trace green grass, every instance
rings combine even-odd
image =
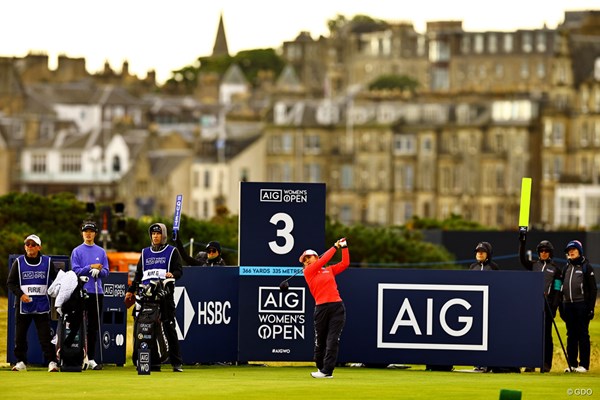
[[[120,367],[108,367],[101,371],[87,371],[80,373],[49,373],[44,369],[30,369],[26,372],[15,373],[6,368],[0,369],[0,390],[4,399],[18,399],[36,393],[46,399],[102,399],[141,398],[145,400],[170,398],[175,399],[317,399],[390,399],[394,398],[411,399],[497,399],[502,388],[522,391],[523,399],[566,399],[568,389],[585,388],[600,394],[600,381],[597,374],[565,374],[561,373],[539,374],[484,374],[449,372],[427,372],[419,365],[407,370],[351,368],[336,368],[334,379],[312,379],[309,374],[313,367],[266,367],[248,366],[226,367],[209,366],[187,367],[183,373],[155,372],[148,376],[138,376],[133,366]]]
[[[427,372],[422,365],[413,365],[408,369],[336,368],[333,379],[321,380],[311,378],[309,373],[316,369],[308,363],[268,363],[268,367],[250,366],[185,366],[184,373],[173,373],[167,366],[163,372],[155,372],[148,376],[139,376],[130,361],[130,347],[126,367],[106,366],[103,371],[87,371],[80,373],[49,373],[43,368],[29,366],[27,372],[12,372],[6,361],[6,298],[0,298],[0,396],[4,399],[20,399],[30,395],[41,396],[46,400],[59,399],[103,399],[140,398],[144,400],[161,399],[283,399],[287,400],[302,399],[420,399],[498,399],[501,388],[522,391],[522,400],[541,399],[545,400],[579,398],[596,398],[600,392],[600,350],[597,341],[600,337],[600,319],[594,319],[590,328],[593,345],[591,371],[586,374],[566,374],[562,372],[567,365],[555,335],[555,350],[554,367],[551,373],[489,374],[450,372]],[[593,396],[569,395],[568,390],[592,389]],[[558,317],[557,321],[563,340],[565,340],[564,324]],[[456,369],[469,369],[473,366],[463,366]]]

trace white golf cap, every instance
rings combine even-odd
[[[315,251],[311,249],[306,249],[299,258],[299,260],[302,264],[305,256],[313,255],[318,257],[318,253]]]
[[[30,240],[34,242],[39,246],[41,246],[41,240],[37,235],[33,234],[25,238],[24,243],[26,243]]]

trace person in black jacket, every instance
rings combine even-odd
[[[553,261],[554,253],[554,247],[550,241],[542,240],[536,247],[536,251],[538,256],[537,260],[530,260],[526,255],[526,231],[521,231],[519,235],[519,255],[520,261],[523,267],[530,271],[539,272],[543,272],[544,286],[544,346],[543,372],[550,372],[552,366],[553,352],[553,339],[552,334],[553,322],[560,299],[560,287],[562,283],[561,270]],[[526,368],[525,372],[533,372],[534,368]]]
[[[226,263],[221,256],[221,247],[219,241],[211,241],[206,245],[205,250],[197,253],[195,257],[188,255],[178,234],[175,239],[175,243],[178,250],[185,265],[194,266],[225,266]]]
[[[498,265],[492,261],[492,245],[488,242],[481,242],[476,246],[475,253],[476,262],[470,265],[469,270],[479,270],[483,271],[488,270],[499,270]]]
[[[594,316],[594,310],[597,293],[597,286],[592,265],[584,256],[581,242],[572,239],[565,248],[567,263],[562,269],[563,281],[563,302],[561,306],[561,317],[565,322],[567,330],[567,348],[569,367],[565,371],[585,372],[589,371],[591,346],[589,332],[589,325]]]

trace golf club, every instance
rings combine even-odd
[[[296,276],[304,270],[302,269],[300,269],[297,271],[292,275],[281,282],[279,286],[280,290],[285,292],[286,291],[289,289],[289,285],[288,281],[292,278]]]
[[[570,365],[567,352],[565,348],[560,334],[556,323],[554,317],[551,312],[551,308],[545,295],[544,297],[546,305],[546,306],[550,312],[550,314],[552,317],[552,321],[557,335],[567,363],[568,365],[568,369],[571,373],[573,371],[571,365]]]
[[[103,348],[102,338],[101,321],[100,314],[99,299],[97,279],[98,278],[94,278],[95,281],[96,299],[97,316],[98,320],[98,338],[99,342],[100,358],[100,364],[103,365],[103,353],[102,346]]]

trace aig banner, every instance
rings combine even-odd
[[[509,367],[542,366],[543,311],[544,307],[542,273],[512,271],[464,271],[368,270],[350,269],[337,277],[338,286],[347,308],[347,322],[342,336],[339,360],[343,362],[482,365]]]
[[[323,249],[325,238],[325,184],[301,183],[254,183],[242,182],[240,189],[239,256],[239,265],[275,266],[284,265],[298,265],[298,257],[306,248],[311,248],[320,253]]]

